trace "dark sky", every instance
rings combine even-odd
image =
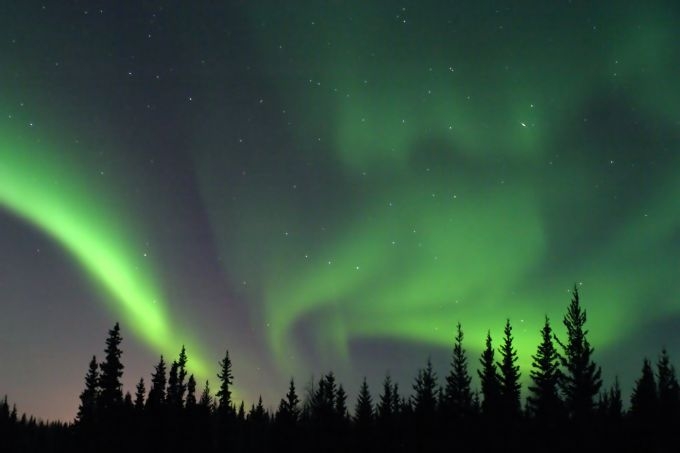
[[[674,359],[680,356],[680,13],[678,2],[522,2],[520,6],[500,2],[356,1],[301,2],[23,1],[0,3],[0,389],[24,411],[43,418],[72,420],[90,356],[102,357],[107,330],[118,320],[122,326],[126,391],[143,375],[147,379],[160,354],[173,360],[184,343],[198,380],[216,382],[217,363],[228,347],[233,361],[237,400],[251,401],[261,393],[268,405],[276,405],[293,375],[301,386],[332,368],[353,395],[364,374],[375,391],[387,371],[405,390],[430,356],[440,377],[446,373],[456,322],[461,321],[471,362],[475,367],[487,328],[497,340],[507,317],[511,320],[525,379],[545,315],[551,316],[559,336],[572,285],[579,285],[596,354],[607,384],[618,374],[624,387],[630,387],[646,355],[654,360],[665,344]]]

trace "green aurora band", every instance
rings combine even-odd
[[[352,189],[336,200],[328,194],[339,189],[320,184],[316,189],[327,199],[314,213],[286,203],[281,193],[267,189],[268,177],[262,170],[260,193],[237,192],[235,216],[225,216],[223,200],[234,193],[215,190],[218,175],[213,156],[198,161],[206,201],[223,254],[234,259],[227,276],[236,285],[248,279],[251,298],[264,300],[258,315],[268,324],[269,345],[281,369],[290,374],[298,365],[291,358],[301,356],[296,332],[304,328],[315,352],[333,367],[341,357],[349,364],[351,344],[378,338],[450,348],[456,322],[462,321],[470,353],[477,354],[488,328],[498,342],[505,318],[511,319],[523,369],[528,369],[544,316],[549,314],[559,331],[571,284],[582,281],[594,344],[604,351],[636,323],[650,322],[678,312],[678,294],[664,293],[660,288],[676,288],[679,265],[667,249],[674,246],[680,217],[680,187],[677,151],[655,185],[631,194],[630,209],[605,236],[593,240],[588,234],[614,193],[628,182],[608,175],[609,159],[583,164],[588,155],[612,155],[619,165],[636,165],[628,156],[644,156],[645,148],[666,146],[652,137],[642,144],[627,140],[626,131],[605,131],[613,135],[590,143],[582,131],[590,100],[603,86],[616,85],[637,116],[660,123],[659,131],[666,134],[678,112],[680,95],[670,53],[677,35],[663,8],[640,11],[623,8],[616,21],[604,20],[608,10],[593,11],[593,24],[608,24],[606,29],[583,23],[581,11],[560,12],[559,26],[551,34],[529,18],[505,17],[515,28],[505,33],[498,18],[456,17],[455,33],[440,28],[436,8],[407,10],[411,31],[401,31],[400,7],[361,2],[356,8],[338,2],[302,9],[253,6],[252,24],[263,24],[256,46],[268,63],[263,69],[286,111],[292,141],[306,161],[318,166],[334,161],[339,180]],[[247,265],[249,255],[256,257],[257,265]],[[640,32],[621,34],[631,27]]]
[[[125,219],[124,211],[117,209],[111,198],[104,195],[107,190],[92,178],[87,178],[85,168],[69,161],[67,156],[54,150],[44,151],[45,145],[28,144],[20,140],[13,143],[8,139],[12,134],[3,133],[0,145],[0,206],[37,227],[67,249],[80,264],[108,295],[104,299],[111,302],[111,308],[123,318],[123,329],[129,329],[150,346],[168,357],[175,357],[179,348],[176,332],[164,307],[162,294],[153,284],[153,275],[141,258],[140,247],[136,247],[132,230],[125,228],[124,222],[110,219]],[[186,346],[191,355],[189,367],[199,378],[206,378],[209,370],[196,343],[189,341]]]

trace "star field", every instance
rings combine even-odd
[[[594,347],[608,381],[618,374],[627,389],[644,355],[654,357],[663,345],[677,355],[680,252],[680,164],[679,9],[674,2],[621,3],[541,2],[510,6],[491,1],[463,5],[444,2],[228,2],[193,5],[156,0],[140,4],[29,2],[0,6],[0,254],[0,364],[0,395],[6,392],[26,411],[43,417],[71,419],[90,355],[101,352],[106,331],[118,319],[123,329],[126,385],[148,375],[159,354],[174,356],[185,343],[194,373],[214,381],[218,360],[227,346],[232,357],[238,398],[278,401],[291,375],[301,382],[332,368],[352,393],[364,375],[376,386],[388,370],[404,389],[429,355],[442,373],[447,365],[457,322],[461,321],[472,363],[476,364],[488,328],[498,339],[509,317],[525,377],[546,313],[559,325],[573,283],[580,285]],[[47,396],[47,375],[65,395]]]

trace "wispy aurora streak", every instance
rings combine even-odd
[[[112,203],[112,199],[98,183],[64,155],[55,150],[43,151],[41,146],[7,141],[8,134],[3,134],[0,144],[0,206],[37,227],[67,249],[110,297],[104,299],[111,301],[111,308],[123,318],[123,329],[129,329],[153,348],[170,358],[175,357],[180,347],[169,316],[165,309],[161,292],[154,286],[152,273],[142,258],[139,246],[134,245],[134,235],[125,226],[125,212]],[[190,369],[201,379],[209,374],[196,342],[187,342],[187,349],[190,353]]]
[[[198,166],[222,255],[233,257],[227,276],[236,286],[247,279],[251,299],[264,301],[260,312],[275,359],[286,372],[293,371],[292,356],[312,365],[334,366],[337,358],[348,358],[352,343],[375,339],[451,347],[456,322],[462,321],[471,354],[477,354],[488,328],[499,338],[506,317],[511,318],[522,367],[529,367],[545,313],[551,317],[558,331],[571,284],[581,281],[594,342],[601,352],[625,337],[627,330],[678,310],[678,293],[660,288],[677,288],[678,262],[668,250],[676,250],[680,207],[668,197],[680,197],[678,152],[678,135],[674,128],[680,99],[671,50],[676,47],[672,22],[666,19],[664,7],[624,8],[614,21],[606,8],[585,11],[575,8],[535,13],[553,18],[550,28],[517,10],[491,11],[484,4],[444,19],[437,8],[346,2],[316,7],[282,9],[262,4],[252,6],[252,23],[267,24],[255,35],[267,80],[275,89],[273,113],[281,114],[295,167],[325,170],[330,179],[302,186],[291,169],[289,178],[270,178],[268,165],[245,160],[249,179],[259,190],[220,188],[221,171],[234,163],[216,164],[213,153]],[[225,212],[225,200],[229,200],[235,216]]]

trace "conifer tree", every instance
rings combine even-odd
[[[3,399],[0,403],[0,422],[4,422],[9,421],[9,417],[10,413],[8,399],[7,395],[5,395]]]
[[[383,384],[383,391],[379,398],[376,410],[377,414],[377,418],[384,421],[392,419],[394,412],[393,391],[391,379],[389,373],[385,378]]]
[[[167,394],[166,392],[168,405],[174,407],[181,407],[181,401],[179,398],[179,388],[178,371],[179,365],[177,361],[173,361],[170,368],[168,375]]]
[[[132,400],[132,397],[129,391],[127,393],[126,391],[124,398],[123,405],[128,413],[132,411],[134,408],[134,404]]]
[[[555,421],[561,410],[561,401],[559,395],[559,380],[561,376],[559,366],[559,356],[553,344],[553,334],[548,317],[546,315],[544,325],[541,331],[542,340],[537,349],[536,355],[533,356],[532,369],[530,373],[531,381],[529,388],[531,394],[527,399],[529,413],[538,421]]]
[[[185,347],[183,344],[181,349],[177,363],[178,363],[178,406],[182,406],[184,404],[184,400],[185,394],[187,390],[188,384],[185,380],[187,375],[187,362],[188,360]]]
[[[499,415],[500,409],[500,380],[494,358],[495,353],[492,344],[492,339],[489,331],[487,334],[485,348],[480,358],[481,370],[478,370],[481,386],[481,390],[483,398],[481,406],[481,410],[483,415],[490,418],[495,418]]]
[[[614,382],[610,388],[602,393],[600,396],[598,407],[601,417],[610,422],[617,422],[622,418],[623,412],[623,406],[619,381],[616,375]]]
[[[507,318],[504,330],[504,341],[500,349],[501,361],[497,363],[499,371],[500,393],[501,403],[504,416],[509,420],[513,420],[520,415],[521,411],[520,392],[521,394],[520,374],[519,367],[516,363],[518,359],[516,350],[513,346],[512,326]]]
[[[410,401],[406,401],[405,399],[400,396],[398,383],[395,382],[392,388],[392,410],[394,416],[399,416],[401,413],[404,406],[409,405],[410,407]]]
[[[420,369],[413,386],[414,392],[413,399],[414,413],[422,420],[430,420],[434,417],[437,404],[437,377],[432,366],[431,360],[428,358],[427,364],[424,369]]]
[[[105,357],[104,362],[100,364],[101,373],[99,378],[101,390],[99,401],[99,406],[102,411],[106,411],[121,405],[123,401],[122,384],[121,379],[124,367],[120,360],[122,353],[120,346],[122,339],[120,332],[119,324],[117,322],[114,327],[109,332],[109,336],[106,341]]]
[[[310,402],[310,408],[311,416],[316,420],[322,422],[327,422],[333,418],[333,414],[337,413],[336,408],[336,397],[338,390],[333,372],[329,372],[319,380],[318,385],[316,389],[311,388],[312,394]]]
[[[661,421],[666,424],[675,422],[680,414],[680,389],[674,368],[670,361],[666,348],[663,348],[659,359],[657,363],[657,380],[658,384],[659,416]]]
[[[237,412],[237,419],[242,422],[246,420],[245,407],[244,401],[242,400],[239,406],[239,408]],[[254,405],[251,405],[251,411],[254,411]]]
[[[614,420],[620,419],[623,415],[623,404],[621,390],[619,380],[617,375],[609,392],[609,417]]]
[[[464,336],[460,322],[457,325],[457,331],[452,356],[451,369],[446,378],[446,387],[444,393],[444,407],[447,414],[455,419],[460,419],[470,415],[472,408],[471,376],[469,375],[466,352],[462,345]]]
[[[145,401],[145,394],[146,392],[144,379],[141,377],[137,385],[136,384],[136,389],[134,405],[137,410],[143,409]]]
[[[355,411],[354,419],[358,427],[362,429],[368,430],[372,424],[374,415],[372,400],[366,378],[364,377],[358,396]]]
[[[99,380],[99,368],[95,356],[93,356],[89,364],[88,371],[85,378],[85,388],[80,395],[80,403],[77,415],[77,421],[80,423],[90,423],[96,420],[97,407],[100,394]]]
[[[155,367],[155,371],[152,375],[151,384],[146,403],[146,407],[157,409],[166,403],[166,365],[163,357],[161,354],[159,362]]]
[[[631,398],[631,407],[630,411],[632,416],[644,424],[652,421],[656,418],[658,404],[657,395],[657,388],[650,361],[646,357],[643,362],[642,373],[641,377],[637,379],[635,385]]]
[[[291,378],[288,391],[285,399],[281,399],[278,412],[278,417],[282,422],[289,423],[297,422],[300,415],[300,410],[299,405],[300,401],[298,395],[297,395],[293,378]]]
[[[218,391],[216,394],[219,404],[219,412],[224,415],[233,414],[234,410],[231,398],[231,391],[230,389],[233,384],[232,365],[229,356],[229,352],[227,349],[224,359],[219,362],[220,370],[217,376],[220,381],[220,386]]]
[[[335,414],[339,420],[344,421],[348,418],[347,399],[347,395],[341,383],[337,388],[335,396]]]
[[[211,395],[210,387],[208,379],[206,382],[199,400],[198,405],[209,410],[213,407],[213,399]]]
[[[266,423],[266,414],[263,405],[262,398],[260,394],[257,405],[253,405],[248,415],[248,420],[256,425],[261,426]]]
[[[578,288],[574,286],[572,300],[564,317],[563,322],[567,330],[567,340],[565,345],[555,336],[556,340],[563,350],[560,360],[564,370],[560,382],[566,408],[572,419],[582,422],[586,421],[592,416],[595,403],[594,399],[598,393],[602,384],[601,377],[601,369],[593,362],[592,357],[594,350],[587,339],[588,331],[584,328],[586,321],[586,311],[581,308],[579,297]]]
[[[186,387],[186,408],[191,408],[195,407],[197,403],[196,398],[196,383],[193,373],[189,377]]]

